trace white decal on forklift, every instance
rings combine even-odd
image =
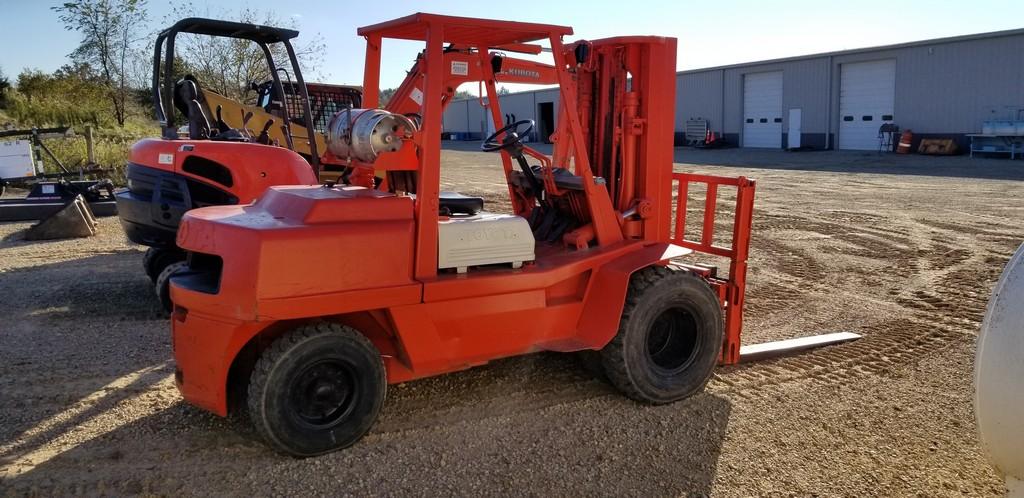
[[[423,99],[423,95],[422,91],[417,88],[413,88],[413,89],[410,93],[410,98],[419,105],[422,105]]]
[[[516,68],[509,68],[509,69],[498,74],[502,74],[530,78],[539,79],[540,75],[539,71],[528,70],[524,69]]]
[[[468,75],[468,62],[464,61],[451,61],[451,75],[457,75],[464,76]]]
[[[169,153],[161,153],[158,157],[158,164],[173,164],[174,160],[174,155]]]

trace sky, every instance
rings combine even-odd
[[[356,28],[422,11],[442,14],[566,25],[573,26],[575,34],[569,40],[627,35],[659,35],[679,38],[677,69],[682,70],[785,57],[1024,27],[1024,0],[977,0],[970,2],[946,0],[855,0],[695,1],[606,1],[517,0],[505,2],[451,0],[442,2],[394,0],[386,2],[248,0],[243,3],[193,0],[193,4],[213,17],[230,18],[240,6],[275,12],[281,19],[294,19],[300,30],[299,44],[319,33],[326,45],[322,66],[305,75],[307,80],[353,85],[362,83],[364,40],[356,35]],[[0,0],[0,71],[13,80],[25,67],[51,71],[66,63],[68,54],[79,44],[79,34],[64,30],[50,7],[62,3],[39,0]],[[381,87],[398,87],[422,45],[410,42],[384,42]],[[149,0],[150,31],[155,32],[171,23],[169,2]]]

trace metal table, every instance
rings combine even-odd
[[[1024,136],[1014,135],[972,134],[968,134],[971,140],[970,151],[970,157],[974,157],[974,152],[995,153],[1006,153],[1010,155],[1010,160],[1015,159],[1019,152],[1024,158]]]

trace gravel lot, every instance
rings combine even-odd
[[[790,358],[720,369],[706,393],[670,406],[648,407],[631,402],[588,375],[568,355],[542,354],[499,361],[482,368],[391,387],[381,419],[369,436],[349,450],[303,461],[275,455],[259,442],[242,420],[223,420],[182,403],[173,385],[169,329],[141,267],[142,248],[127,243],[115,218],[102,220],[100,235],[91,239],[33,243],[20,240],[25,223],[0,224],[0,495],[133,494],[160,495],[449,495],[453,494],[656,495],[1000,495],[1003,484],[986,463],[977,442],[971,404],[974,343],[988,295],[1003,266],[1024,236],[1024,162],[959,158],[881,157],[872,154],[678,150],[679,170],[754,177],[758,182],[745,340],[755,342],[845,329],[865,335],[860,341]],[[446,186],[488,197],[498,208],[503,194],[497,157],[461,148],[444,152]]]

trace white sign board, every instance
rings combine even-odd
[[[6,179],[30,177],[35,175],[34,166],[32,156],[32,149],[31,142],[27,140],[17,140],[13,141],[4,141],[0,142],[0,178]]]

